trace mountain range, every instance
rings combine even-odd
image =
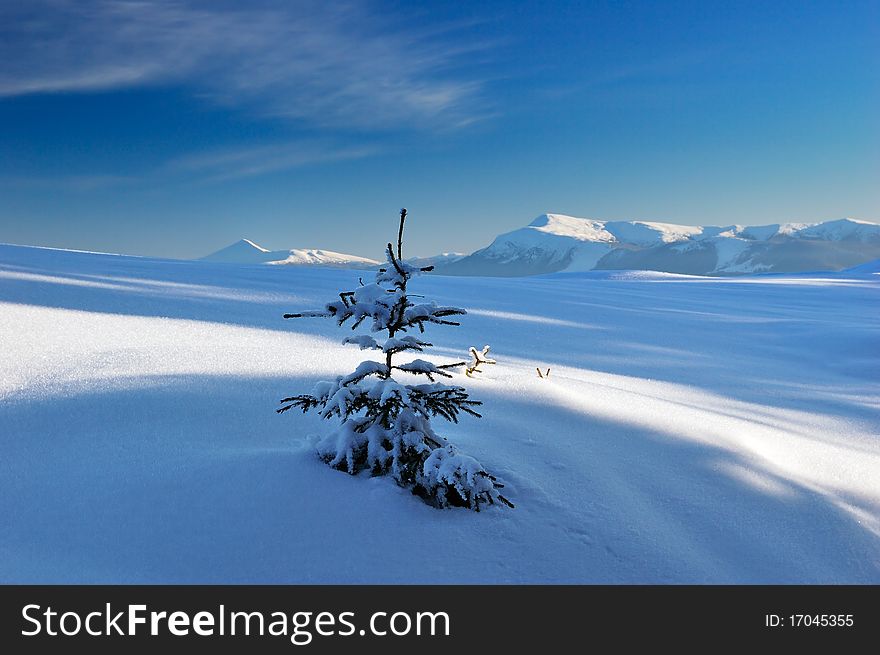
[[[788,223],[759,226],[693,226],[637,221],[602,221],[555,214],[543,214],[526,227],[499,236],[488,246],[443,267],[442,273],[464,275],[518,276],[566,271],[613,270],[646,270],[699,275],[726,275],[765,272],[792,272],[841,270],[880,257],[880,225],[848,218],[815,224]]]
[[[606,221],[555,214],[542,214],[525,227],[497,236],[491,244],[468,255],[453,253],[408,260],[421,266],[434,265],[438,273],[453,275],[499,276],[503,277],[597,270],[647,270],[696,275],[730,275],[768,272],[783,273],[813,271],[836,271],[856,266],[880,257],[880,224],[847,218],[819,223],[787,223],[758,226],[698,226],[639,221]],[[364,269],[375,268],[379,261],[327,250],[303,249],[269,251],[246,239],[206,257],[205,261],[286,265],[320,265]]]

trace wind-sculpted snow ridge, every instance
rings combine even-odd
[[[845,273],[857,275],[880,275],[880,258],[855,267],[848,269]]]
[[[488,247],[438,268],[440,273],[462,275],[516,276],[596,270],[647,270],[696,275],[731,275],[764,272],[798,272],[818,270],[840,270],[880,256],[880,225],[853,219],[843,219],[816,224],[790,223],[761,226],[689,226],[640,221],[604,221],[544,213],[528,226],[499,236]]]
[[[484,404],[477,434],[472,424],[450,424],[443,434],[502,478],[517,510],[492,512],[436,511],[382,478],[344,476],[316,460],[313,449],[327,422],[310,413],[284,425],[267,409],[281,387],[306,388],[355,370],[372,342],[343,346],[332,320],[279,324],[278,315],[292,307],[319,307],[353,279],[351,271],[312,267],[264,267],[168,261],[0,245],[0,582],[35,583],[880,583],[880,313],[880,281],[872,272],[718,278],[661,276],[636,279],[599,272],[519,279],[425,276],[417,289],[444,306],[462,300],[469,317],[462,327],[430,335],[436,352],[455,361],[490,338],[495,364],[473,379],[454,372]],[[438,453],[428,472],[453,486],[470,464]],[[553,368],[550,378],[538,379],[535,368]],[[414,348],[401,364],[426,357]]]

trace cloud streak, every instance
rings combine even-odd
[[[18,189],[23,188],[45,190],[60,190],[89,193],[129,185],[137,182],[138,178],[130,176],[97,173],[93,174],[55,175],[47,176],[5,175],[0,176],[0,187]]]
[[[466,67],[486,52],[490,44],[472,37],[464,25],[428,32],[383,17],[366,3],[294,2],[259,2],[241,3],[170,0],[32,0],[26,3],[0,3],[0,97],[40,93],[96,91],[159,84],[183,84],[215,102],[329,128],[374,129],[456,127],[490,113],[483,91],[486,82]]]
[[[33,177],[17,175],[0,175],[0,187],[48,189],[90,193],[107,189],[139,184],[148,181],[152,184],[163,184],[171,181],[185,179],[201,184],[211,184],[275,173],[303,167],[360,159],[381,153],[376,146],[365,144],[340,145],[331,141],[312,140],[268,145],[222,149],[180,156],[137,176],[101,174],[60,175],[41,177]]]
[[[224,150],[182,157],[170,162],[165,169],[170,172],[192,173],[205,182],[219,182],[233,179],[257,176],[305,166],[364,158],[376,154],[377,150],[371,146],[340,146],[314,141],[286,144]]]

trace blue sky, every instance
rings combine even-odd
[[[394,229],[397,209],[406,204],[413,219],[408,230],[410,255],[472,250],[548,211],[611,220],[651,220],[697,224],[755,224],[851,217],[880,220],[880,2],[588,2],[239,2],[51,0],[0,0],[0,241],[172,257],[197,257],[245,236],[269,248],[320,247],[376,257]]]

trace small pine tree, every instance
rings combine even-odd
[[[391,242],[386,245],[387,264],[377,272],[374,283],[341,293],[338,300],[329,303],[321,310],[285,314],[283,318],[332,317],[341,326],[351,319],[352,331],[369,319],[371,333],[385,333],[381,343],[371,336],[364,334],[345,338],[342,343],[356,345],[365,350],[381,351],[385,361],[364,361],[354,371],[331,382],[319,382],[310,394],[302,394],[283,399],[277,413],[283,413],[295,407],[305,412],[316,408],[325,420],[337,415],[340,421],[338,429],[318,443],[318,454],[328,465],[353,475],[367,469],[374,475],[391,475],[397,483],[436,507],[461,506],[479,511],[481,505],[498,503],[514,507],[498,490],[504,487],[473,458],[461,453],[433,430],[429,420],[437,415],[456,424],[461,412],[480,418],[475,408],[483,403],[470,399],[465,388],[436,382],[435,377],[452,378],[447,369],[462,366],[466,362],[438,365],[419,358],[404,364],[394,364],[395,354],[406,352],[421,352],[433,344],[406,333],[416,328],[423,334],[426,323],[457,326],[449,317],[466,314],[465,310],[424,300],[415,303],[407,292],[408,283],[415,275],[433,270],[433,266],[417,267],[405,263],[402,254],[403,231],[407,212],[401,209],[396,254]],[[394,371],[427,377],[429,384],[403,384],[393,377]]]

